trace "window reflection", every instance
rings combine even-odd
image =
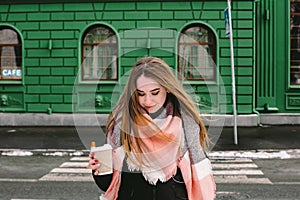
[[[22,47],[20,37],[17,32],[12,29],[9,27],[0,27],[0,68],[1,72],[0,76],[0,80],[18,80],[22,78]]]
[[[99,80],[97,79],[106,80],[113,80],[117,79],[117,38],[115,34],[112,30],[105,26],[97,26],[89,29],[85,34],[83,39],[82,50],[83,61],[82,64],[82,69],[83,75],[82,73],[83,80]]]
[[[207,27],[203,25],[199,24],[195,24],[190,26],[183,30],[181,35],[179,39],[179,55],[178,59],[179,67],[179,72],[182,79],[193,80],[215,80],[215,73],[216,69],[215,62],[215,53],[216,49],[215,37],[211,30]]]
[[[291,0],[290,5],[290,84],[293,85],[300,85],[300,1],[298,0]]]

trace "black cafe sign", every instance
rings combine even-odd
[[[22,69],[2,69],[1,72],[2,79],[21,79],[22,77]]]

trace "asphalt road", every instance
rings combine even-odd
[[[105,137],[103,128],[99,127],[0,127],[0,149],[74,149],[81,150],[90,148],[90,142],[94,140],[100,145],[105,143]],[[238,127],[238,144],[234,145],[233,132],[233,128],[220,128],[215,131],[214,129],[208,129],[209,134],[212,136],[213,143],[211,147],[212,149],[217,151],[228,150],[244,150],[267,149],[300,149],[300,126],[267,126],[265,127]]]
[[[105,139],[102,128],[97,127],[0,127],[0,155],[1,159],[0,166],[0,200],[22,200],[29,199],[34,200],[75,199],[98,199],[100,192],[90,176],[90,171],[85,168],[90,141],[94,140],[99,144],[104,143]],[[238,127],[238,145],[233,145],[233,128],[223,128],[210,153],[212,162],[215,179],[217,183],[217,200],[241,200],[245,199],[260,200],[300,200],[300,192],[299,188],[300,182],[300,126],[274,126],[270,127]],[[56,153],[68,150],[74,153],[66,154]],[[83,154],[73,154],[81,151],[85,150]],[[40,152],[35,154],[26,154],[29,152]],[[266,156],[263,160],[261,155]]]
[[[0,200],[23,200],[27,199],[36,200],[56,200],[61,199],[74,200],[97,199],[100,193],[91,176],[90,170],[85,168],[88,158],[84,156],[5,156],[1,156],[0,186]],[[241,200],[245,199],[260,200],[293,200],[300,199],[300,192],[299,188],[300,180],[300,165],[299,158],[295,159],[259,159],[237,158],[232,160],[221,158],[213,158],[212,161],[217,187],[217,200]]]

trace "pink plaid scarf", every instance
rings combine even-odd
[[[182,120],[180,117],[171,115],[173,112],[171,104],[169,102],[165,110],[166,114],[163,119],[151,119],[151,117],[144,113],[145,117],[155,123],[160,128],[155,132],[149,131],[149,127],[151,127],[151,131],[156,129],[153,125],[139,126],[137,130],[137,137],[141,138],[140,143],[142,147],[142,152],[139,151],[137,147],[138,143],[133,139],[133,147],[129,158],[126,159],[128,167],[131,171],[141,171],[145,179],[151,184],[155,185],[158,180],[165,182],[175,175],[178,167],[180,168],[187,190],[189,200],[213,200],[215,197],[215,192],[216,188],[212,173],[210,161],[206,158],[200,145],[192,146],[196,144],[195,141],[190,141],[187,134],[182,126]],[[107,191],[99,198],[103,200],[116,200],[118,196],[118,193],[121,181],[121,173],[123,164],[125,157],[124,147],[120,145],[120,141],[116,141],[115,131],[112,131],[108,137],[108,143],[114,147],[113,154],[114,171],[111,183]],[[142,165],[137,159],[142,160]],[[188,151],[183,152],[184,148]],[[161,135],[167,136],[167,139]],[[183,147],[187,144],[187,148]]]

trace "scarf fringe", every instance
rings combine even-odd
[[[141,172],[146,181],[152,185],[156,185],[158,181],[164,182],[168,181],[171,177],[175,175],[177,171],[177,165],[173,165],[175,166],[174,169],[172,169],[170,173],[166,174],[158,168],[157,170],[149,170],[149,168],[146,168],[142,169],[137,166],[128,158],[127,159],[127,164],[129,171],[133,172],[137,172],[137,173]]]

